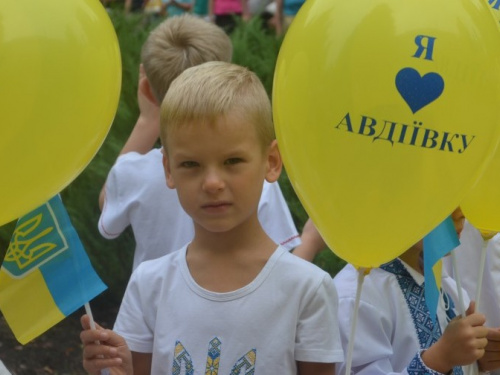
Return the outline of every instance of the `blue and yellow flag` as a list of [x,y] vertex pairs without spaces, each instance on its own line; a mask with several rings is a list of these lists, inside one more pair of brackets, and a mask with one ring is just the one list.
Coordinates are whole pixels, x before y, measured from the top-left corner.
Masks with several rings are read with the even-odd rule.
[[442,264],[441,258],[448,254],[452,250],[459,245],[459,239],[451,216],[449,216],[423,239],[424,264],[425,292],[426,303],[432,318],[435,322],[439,297],[439,291],[441,290]]
[[68,215],[59,195],[45,204],[19,219],[0,271],[0,309],[18,341],[25,344],[43,333],[105,290],[106,286],[94,271],[77,234],[71,223]]

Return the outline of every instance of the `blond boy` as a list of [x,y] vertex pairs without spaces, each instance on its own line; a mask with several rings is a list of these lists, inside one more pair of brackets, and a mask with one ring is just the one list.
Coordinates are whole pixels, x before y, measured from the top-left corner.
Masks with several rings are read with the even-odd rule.
[[90,330],[87,316],[82,319],[84,330],[81,336],[84,345],[83,364],[88,372],[95,373],[107,367],[118,373],[136,374],[268,374],[335,375],[335,363],[343,360],[337,321],[337,294],[330,276],[311,263],[292,255],[282,247],[276,245],[263,229],[257,217],[257,208],[264,180],[277,181],[283,166],[274,135],[269,100],[259,79],[245,68],[222,62],[210,62],[186,70],[172,84],[162,104],[161,135],[165,148],[163,161],[168,186],[177,189],[182,206],[194,221],[195,233],[193,241],[183,249],[154,261],[144,262],[133,274],[120,310],[114,330]]

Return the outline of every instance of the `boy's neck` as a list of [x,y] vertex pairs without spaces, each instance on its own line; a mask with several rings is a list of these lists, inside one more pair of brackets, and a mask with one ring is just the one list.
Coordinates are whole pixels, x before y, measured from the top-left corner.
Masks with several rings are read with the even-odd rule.
[[414,247],[413,247],[408,250],[398,257],[415,270],[423,275],[423,267],[421,259],[421,256],[422,250],[418,248]]
[[277,245],[271,240],[259,224],[255,230],[248,231],[244,230],[235,230],[223,233],[211,233],[195,227],[195,236],[188,248],[186,259],[191,275],[198,285],[205,289],[215,292],[230,292],[241,288],[251,283],[260,272],[276,249]]

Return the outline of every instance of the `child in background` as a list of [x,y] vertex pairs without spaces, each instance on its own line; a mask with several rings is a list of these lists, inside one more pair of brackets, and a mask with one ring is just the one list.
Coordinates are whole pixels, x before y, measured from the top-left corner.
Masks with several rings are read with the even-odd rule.
[[237,18],[241,19],[244,21],[248,21],[251,17],[248,4],[248,0],[209,0],[209,17],[215,24],[225,30],[229,35],[234,30],[237,24]]
[[[466,317],[455,318],[456,313],[453,302],[458,300],[456,286],[450,278],[443,279],[443,288],[447,293],[442,294],[437,313],[438,324],[433,323],[425,302],[422,257],[423,241],[420,241],[396,259],[370,271],[363,283],[359,308],[352,361],[353,374],[381,375],[392,374],[463,374],[462,366],[471,364],[478,361],[479,369],[486,371],[500,366],[500,351],[495,342],[500,336],[500,332],[489,329],[484,326],[485,318],[483,314],[473,313],[473,303]],[[334,279],[339,295],[339,315],[343,348],[347,348],[356,295],[358,271],[351,265],[347,265]],[[462,231],[464,216],[458,208],[452,215],[457,233]],[[345,367],[343,363],[340,368],[341,374]]]
[[[136,241],[133,265],[133,270],[144,260],[157,258],[165,254],[179,249],[193,238],[194,230],[192,220],[184,211],[179,202],[176,191],[166,187],[164,172],[161,164],[162,158],[161,148],[153,148],[159,136],[159,106],[173,79],[187,68],[208,61],[230,61],[232,54],[232,46],[229,37],[218,27],[199,18],[188,14],[168,19],[155,28],[146,41],[142,50],[138,97],[141,112],[136,124],[117,161],[110,171],[99,198],[99,203],[102,210],[98,225],[101,235],[109,239],[117,238],[130,224]],[[259,218],[264,228],[274,241],[283,245],[290,250],[300,244],[300,239],[284,197],[277,182],[271,183],[265,182],[259,208]]]
[[164,147],[163,161],[168,187],[177,189],[181,204],[194,221],[195,233],[193,241],[182,249],[156,260],[142,263],[133,274],[120,309],[114,330],[90,330],[88,317],[82,318],[83,365],[92,375],[104,368],[124,374],[206,373],[237,374],[335,375],[335,363],[343,360],[337,321],[337,294],[330,276],[316,266],[293,255],[273,242],[259,223],[257,210],[264,179],[271,183],[277,180],[283,167],[274,134],[271,107],[265,90],[257,76],[245,68],[222,62],[209,62],[185,70],[172,84],[164,99],[161,110],[161,136]]

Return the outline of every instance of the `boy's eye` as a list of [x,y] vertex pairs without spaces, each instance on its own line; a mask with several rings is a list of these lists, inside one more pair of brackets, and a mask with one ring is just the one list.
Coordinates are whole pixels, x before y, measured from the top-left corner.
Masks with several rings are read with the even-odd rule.
[[226,166],[227,165],[232,165],[237,164],[243,162],[243,159],[241,158],[230,158],[225,161]]
[[185,162],[181,162],[179,166],[183,168],[193,168],[199,165],[197,162],[193,161],[183,161]]

